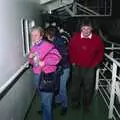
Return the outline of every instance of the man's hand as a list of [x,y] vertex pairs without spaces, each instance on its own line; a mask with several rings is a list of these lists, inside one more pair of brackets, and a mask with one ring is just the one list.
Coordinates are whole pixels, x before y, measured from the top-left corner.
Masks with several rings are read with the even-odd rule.
[[77,64],[73,63],[72,62],[72,66],[75,66]]

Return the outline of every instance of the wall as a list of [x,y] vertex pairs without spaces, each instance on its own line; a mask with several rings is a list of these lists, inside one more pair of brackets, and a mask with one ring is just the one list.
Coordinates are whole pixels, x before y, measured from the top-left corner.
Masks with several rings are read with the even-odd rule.
[[[7,1],[9,0],[7,0],[1,1],[0,6],[0,54],[1,55],[0,60],[0,87],[2,87],[15,72],[25,63],[27,59],[23,55],[23,45],[21,29],[21,18],[23,18],[31,20],[35,20],[38,25],[40,22],[40,11],[39,0],[13,0]],[[32,98],[34,92],[33,87],[33,79],[31,70],[27,70],[22,76],[10,90],[0,101],[0,120],[23,120],[25,113],[26,112]]]

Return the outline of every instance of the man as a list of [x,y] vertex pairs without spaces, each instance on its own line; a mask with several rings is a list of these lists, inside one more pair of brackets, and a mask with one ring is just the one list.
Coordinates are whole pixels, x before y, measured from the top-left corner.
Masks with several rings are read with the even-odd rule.
[[102,41],[99,36],[92,32],[92,26],[89,21],[90,20],[86,20],[81,26],[81,31],[74,34],[71,39],[69,45],[69,51],[70,61],[73,67],[72,77],[71,86],[71,99],[72,107],[76,108],[80,106],[80,104],[81,84],[83,87],[83,104],[86,111],[89,111],[90,104],[92,99],[94,88],[95,78],[95,70],[97,65],[102,61],[104,54],[104,45]]

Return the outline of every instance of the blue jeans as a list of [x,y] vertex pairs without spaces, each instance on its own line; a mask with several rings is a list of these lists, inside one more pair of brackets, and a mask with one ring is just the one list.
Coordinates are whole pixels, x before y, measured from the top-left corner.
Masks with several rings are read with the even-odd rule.
[[34,76],[34,83],[37,91],[40,97],[40,109],[41,109],[43,114],[42,115],[43,120],[52,120],[53,119],[52,110],[53,95],[53,93],[49,92],[40,92],[38,87],[40,78],[40,75],[36,74]]
[[53,97],[53,93],[49,92],[40,92],[41,104],[42,111],[43,115],[42,116],[43,120],[53,120],[53,116],[52,107]]
[[63,108],[67,108],[68,106],[68,102],[67,89],[66,87],[68,79],[69,79],[70,72],[70,68],[65,68],[64,70],[63,68],[63,73],[60,78],[60,88],[59,93],[56,97],[55,99],[56,103],[61,103],[61,107]]

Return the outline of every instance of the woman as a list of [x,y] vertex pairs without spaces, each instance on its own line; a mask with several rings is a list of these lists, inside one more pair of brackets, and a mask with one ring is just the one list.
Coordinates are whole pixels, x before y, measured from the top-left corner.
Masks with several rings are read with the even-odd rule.
[[60,53],[62,57],[62,59],[59,64],[59,69],[61,69],[59,74],[60,76],[60,89],[58,94],[55,98],[55,103],[56,103],[60,104],[61,108],[61,113],[59,114],[64,115],[66,115],[68,107],[68,101],[67,88],[67,84],[69,79],[70,71],[70,66],[68,58],[68,53],[66,45],[64,42],[63,38],[60,37],[56,35],[56,29],[53,27],[51,26],[47,28],[46,31],[46,35],[47,39],[53,43]]
[[33,67],[32,67],[34,75],[35,75],[35,83],[36,87],[39,92],[41,101],[41,105],[43,120],[52,120],[52,107],[53,93],[54,95],[53,91],[49,91],[41,90],[39,88],[40,78],[41,72],[44,72],[46,74],[53,73],[54,75],[55,71],[56,73],[57,65],[61,59],[61,55],[59,53],[57,49],[55,49],[54,45],[48,42],[43,39],[44,34],[44,30],[40,27],[39,26],[37,27],[33,27],[31,33],[32,41],[32,45],[29,56],[29,60],[30,64],[32,64]]

